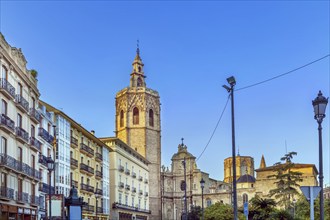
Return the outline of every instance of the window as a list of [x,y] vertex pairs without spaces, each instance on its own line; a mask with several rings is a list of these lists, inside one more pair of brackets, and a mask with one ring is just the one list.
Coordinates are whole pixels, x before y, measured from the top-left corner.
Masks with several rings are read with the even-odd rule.
[[22,193],[23,184],[23,180],[22,179],[18,179],[18,192],[21,193]]
[[133,110],[133,124],[139,124],[139,111],[137,107],[136,106]]
[[150,109],[149,112],[149,126],[152,126],[153,128],[154,124],[154,114],[152,109]]
[[6,101],[2,99],[1,113],[5,115],[7,115],[7,102]]
[[139,77],[138,76],[137,82],[137,86],[140,87],[143,85],[142,79]]
[[124,125],[124,114],[123,110],[121,110],[120,115],[120,127],[123,127]]
[[33,125],[31,125],[31,137],[35,138],[33,137],[35,137],[35,126]]
[[81,177],[81,182],[83,185],[84,181],[84,177]]
[[32,97],[32,108],[35,109],[35,99],[36,98]]
[[207,206],[208,207],[212,205],[212,200],[210,199],[208,199],[206,200]]
[[128,195],[126,195],[125,198],[125,205],[128,205]]
[[132,207],[134,207],[134,197],[132,195]]
[[90,180],[91,179],[87,178],[87,185],[90,185]]
[[22,156],[23,151],[22,153],[22,148],[20,147],[18,147],[17,158],[18,161],[21,162],[22,162],[22,160],[23,154]]
[[8,75],[7,70],[5,66],[2,66],[1,71],[1,78],[3,78],[7,80],[8,80]]
[[22,90],[22,84],[20,83],[18,83],[18,87],[17,94],[20,94],[18,95],[22,96],[22,92],[23,88]]
[[17,127],[22,128],[22,117],[18,112],[17,117]]
[[122,193],[119,193],[119,198],[118,201],[120,205],[122,201]]
[[35,156],[33,155],[31,155],[31,166],[34,170],[35,168]]
[[6,156],[7,152],[7,139],[3,137],[1,137],[0,149],[0,153],[3,154],[5,154]]
[[48,122],[47,126],[47,130],[50,135],[51,133],[51,126]]
[[2,189],[2,187],[5,188],[7,187],[7,174],[5,173],[1,173],[1,180],[0,185]]
[[247,194],[243,194],[243,203],[249,202],[248,201],[248,195]]
[[139,210],[141,206],[141,199],[139,199],[138,206]]
[[35,196],[35,184],[31,183],[31,195],[34,196]]

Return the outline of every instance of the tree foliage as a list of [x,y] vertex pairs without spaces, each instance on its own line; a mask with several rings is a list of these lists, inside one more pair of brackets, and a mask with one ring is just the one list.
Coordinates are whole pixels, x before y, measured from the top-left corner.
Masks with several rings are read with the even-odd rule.
[[[204,212],[204,219],[207,220],[231,220],[234,218],[233,213],[233,208],[229,205],[218,202],[206,208]],[[244,215],[242,213],[238,213],[239,220],[240,219],[245,219]]]
[[302,173],[300,172],[292,171],[294,164],[292,161],[293,156],[298,154],[295,152],[289,152],[282,157],[281,160],[283,163],[279,162],[274,165],[274,170],[275,174],[268,176],[268,178],[276,178],[274,183],[277,187],[269,191],[269,196],[274,197],[278,202],[278,204],[288,210],[292,205],[292,200],[295,194],[298,197],[299,193],[297,189],[300,186],[298,182],[302,182]]
[[265,199],[258,196],[256,196],[250,200],[250,204],[251,206],[249,214],[249,217],[253,219],[254,220],[261,220],[268,219],[270,215],[274,210],[276,205],[276,202],[272,199]]

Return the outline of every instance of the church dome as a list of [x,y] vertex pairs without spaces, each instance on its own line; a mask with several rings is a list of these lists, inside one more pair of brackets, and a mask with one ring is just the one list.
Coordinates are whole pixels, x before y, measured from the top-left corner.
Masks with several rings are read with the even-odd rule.
[[256,182],[256,179],[252,176],[248,174],[246,174],[240,177],[239,178],[237,181],[237,183],[252,183]]

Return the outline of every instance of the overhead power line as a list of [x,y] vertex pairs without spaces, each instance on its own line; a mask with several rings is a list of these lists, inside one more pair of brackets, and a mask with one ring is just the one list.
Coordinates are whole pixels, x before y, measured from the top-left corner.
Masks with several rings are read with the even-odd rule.
[[[246,89],[262,84],[273,80],[284,76],[306,67],[324,59],[330,56],[330,54],[328,54],[320,58],[310,62],[306,64],[289,71],[278,75],[268,79],[252,84],[235,90],[236,91],[238,91]],[[198,157],[196,161],[198,161],[203,154],[207,148],[212,139],[219,124],[221,120],[228,103],[230,95],[228,97],[225,105],[218,121],[206,145],[201,153]]]
[[199,159],[203,154],[207,148],[213,137],[221,120],[225,110],[227,106],[229,100],[230,94],[229,94],[224,107],[221,114],[219,119],[212,133],[210,138],[209,139],[206,145],[201,153],[198,157],[196,161],[200,160]]
[[240,88],[239,88],[234,91],[238,91],[253,87],[259,85],[273,80],[284,76],[289,74],[306,67],[313,64],[326,58],[330,56],[330,54],[328,54],[324,56],[299,67],[289,71],[278,75],[273,77],[256,83]]

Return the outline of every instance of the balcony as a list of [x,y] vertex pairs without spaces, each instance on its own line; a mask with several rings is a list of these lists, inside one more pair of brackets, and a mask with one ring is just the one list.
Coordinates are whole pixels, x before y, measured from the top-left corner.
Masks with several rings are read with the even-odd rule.
[[54,137],[47,132],[44,128],[40,127],[39,126],[39,131],[38,135],[44,140],[50,144],[53,144]]
[[126,190],[130,190],[130,185],[126,184],[125,187]]
[[0,199],[5,200],[13,200],[14,198],[14,189],[9,188],[7,187],[1,186],[0,189]]
[[15,88],[4,78],[0,78],[0,92],[9,99],[14,99],[15,97]]
[[[41,182],[39,184],[39,191],[47,194],[49,193],[49,185],[45,183]],[[51,194],[55,194],[55,189],[52,185],[51,188]]]
[[139,195],[143,195],[143,191],[141,190],[139,190]]
[[103,173],[102,172],[97,170],[95,174],[97,180],[98,179],[102,179],[103,177]]
[[27,113],[29,110],[29,104],[27,100],[21,95],[20,94],[16,94],[15,99],[16,103],[16,107],[22,111],[23,112]]
[[76,148],[78,147],[78,139],[77,139],[72,136],[71,137],[71,147]]
[[71,181],[71,185],[75,187],[77,190],[78,186],[78,181],[72,180]]
[[29,194],[24,192],[16,192],[16,201],[19,203],[28,203]]
[[130,175],[130,170],[128,169],[126,169],[125,172],[126,175]]
[[145,192],[145,196],[148,197],[148,192]]
[[83,211],[88,212],[94,212],[94,206],[90,205],[83,205],[82,208]]
[[80,171],[90,176],[94,175],[94,168],[91,167],[83,163],[80,163]]
[[132,187],[132,192],[135,193],[136,193],[136,187]]
[[1,114],[0,127],[8,133],[13,133],[15,130],[15,125],[14,121],[10,119],[7,115],[3,114]]
[[16,172],[22,174],[27,177],[33,179],[40,181],[41,179],[41,172],[35,169],[24,163],[19,161],[12,157],[6,154],[0,154],[0,167],[4,167],[8,169]]
[[41,114],[34,108],[30,108],[29,115],[30,113],[30,119],[37,124],[39,124],[41,120]]
[[82,143],[80,145],[80,150],[81,152],[86,154],[90,157],[93,157],[94,155],[94,150],[88,146]]
[[30,198],[30,204],[33,206],[39,206],[39,197],[34,195],[31,195]]
[[101,162],[103,159],[103,157],[101,153],[96,152],[95,156],[96,160],[96,161]]
[[97,207],[97,213],[102,214],[103,212],[103,207]]
[[121,172],[125,171],[124,170],[124,166],[120,165],[119,166],[118,170]]
[[144,182],[145,183],[147,184],[148,183],[148,179],[145,179]]
[[24,144],[24,143],[28,143],[29,138],[29,134],[22,128],[20,127],[16,127],[15,130],[16,138],[21,142]]
[[103,195],[103,190],[101,189],[96,189],[95,194],[98,195]]
[[38,162],[45,166],[46,168],[47,166],[47,162],[48,158],[40,153],[39,154],[39,158]]
[[70,157],[70,162],[71,168],[75,169],[78,168],[78,160],[77,160],[72,157]]
[[151,212],[150,210],[142,209],[137,206],[136,207],[123,204],[119,203],[120,202],[116,202],[112,204],[112,208],[115,209],[121,209],[134,211],[141,212],[148,214],[152,213]]
[[44,196],[40,196],[39,199],[39,210],[41,210],[45,211],[45,197]]
[[140,175],[138,178],[139,181],[142,181],[143,179],[142,175],[141,177]]
[[90,193],[94,194],[94,187],[90,186],[91,185],[81,183],[81,185],[80,190]]
[[135,178],[136,178],[136,173],[132,171],[132,177]]
[[119,186],[120,188],[124,188],[124,183],[123,182],[119,182]]
[[30,137],[30,144],[31,148],[35,150],[36,151],[41,151],[41,142],[34,137]]

